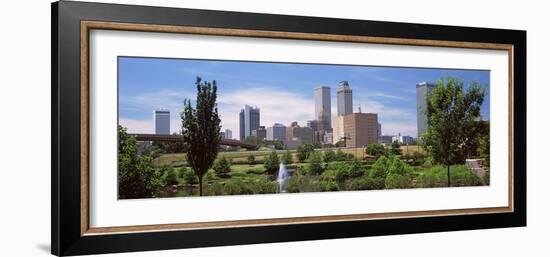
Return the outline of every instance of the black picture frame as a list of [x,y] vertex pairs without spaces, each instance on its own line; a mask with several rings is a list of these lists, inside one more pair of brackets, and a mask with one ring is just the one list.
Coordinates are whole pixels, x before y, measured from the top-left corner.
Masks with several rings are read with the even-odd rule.
[[[387,235],[526,226],[526,31],[371,21],[263,14],[110,4],[62,1],[52,3],[52,51],[52,76],[51,80],[52,100],[52,109],[51,216],[51,253],[57,255],[74,255],[232,245]],[[514,212],[424,217],[282,225],[170,231],[122,233],[94,235],[81,235],[81,212],[80,137],[81,126],[80,93],[80,24],[82,20],[148,24],[293,32],[432,40],[513,44],[513,164]]]

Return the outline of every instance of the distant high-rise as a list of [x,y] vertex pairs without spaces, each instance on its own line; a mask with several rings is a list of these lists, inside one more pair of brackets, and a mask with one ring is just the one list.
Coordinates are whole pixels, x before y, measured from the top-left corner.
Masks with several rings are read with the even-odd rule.
[[319,128],[322,128],[324,130],[331,130],[331,104],[330,87],[320,86],[314,89],[315,111],[315,117],[319,122]]
[[341,81],[337,89],[337,115],[340,116],[350,114],[353,112],[353,105],[352,90],[348,83],[348,81]]
[[155,134],[164,135],[169,135],[170,133],[170,111],[168,110],[160,109],[154,111],[154,116]]
[[272,140],[284,141],[287,139],[286,135],[287,133],[286,126],[283,126],[285,125],[279,123],[275,123],[272,127],[269,127],[267,128],[266,137],[267,140]]
[[225,130],[225,139],[232,139],[232,130],[226,129]]
[[319,125],[319,124],[318,120],[308,120],[306,124],[307,124],[306,126],[311,128],[314,131],[318,131]]
[[426,131],[428,126],[428,122],[426,112],[427,105],[426,102],[426,95],[437,86],[434,83],[422,82],[417,84],[416,85],[416,92],[417,114],[417,135],[419,139],[422,134]]
[[248,105],[244,105],[246,106],[240,111],[239,116],[240,140],[244,140],[247,137],[251,135],[252,130],[258,129],[260,126],[260,109],[258,108],[254,108]]
[[251,131],[251,135],[263,140],[264,139],[266,139],[267,132],[265,126],[260,126],[260,127]]

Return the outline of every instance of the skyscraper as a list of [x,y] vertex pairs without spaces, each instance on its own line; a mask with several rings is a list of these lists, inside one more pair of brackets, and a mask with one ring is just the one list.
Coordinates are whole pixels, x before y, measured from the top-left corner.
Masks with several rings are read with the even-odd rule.
[[337,89],[337,115],[340,116],[350,114],[353,112],[353,105],[352,90],[348,83],[348,81],[341,81]]
[[286,126],[283,126],[285,125],[279,123],[275,123],[272,127],[268,127],[267,129],[266,136],[267,140],[273,140],[284,141],[287,139],[286,135],[287,133]]
[[240,111],[239,116],[240,140],[244,140],[247,137],[251,135],[252,130],[258,129],[260,126],[260,109],[258,108],[254,108],[248,105],[244,105],[246,106]]
[[154,111],[154,116],[155,134],[164,135],[169,135],[170,133],[170,110],[159,109]]
[[[331,130],[331,104],[330,87],[320,86],[314,89],[315,111],[315,117],[319,122],[319,128],[322,128],[324,130]],[[322,125],[321,123],[322,120]]]
[[427,105],[426,102],[426,95],[437,86],[434,83],[422,82],[417,84],[416,85],[416,91],[417,113],[417,137],[420,138],[423,133],[427,130],[428,124],[426,112]]
[[234,138],[232,136],[232,130],[226,129],[225,130],[225,139],[230,139]]

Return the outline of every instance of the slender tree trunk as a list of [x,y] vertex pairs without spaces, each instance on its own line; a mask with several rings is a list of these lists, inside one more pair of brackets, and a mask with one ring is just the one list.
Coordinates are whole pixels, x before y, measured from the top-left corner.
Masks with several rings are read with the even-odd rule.
[[448,187],[451,187],[450,171],[450,165],[447,165],[448,179]]
[[203,194],[203,176],[199,176],[199,195],[202,196]]

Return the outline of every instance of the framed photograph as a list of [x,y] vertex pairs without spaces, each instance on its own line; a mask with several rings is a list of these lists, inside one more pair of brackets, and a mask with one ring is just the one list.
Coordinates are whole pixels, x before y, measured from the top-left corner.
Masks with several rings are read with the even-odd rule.
[[52,4],[52,254],[74,255],[385,235],[526,226],[526,31],[293,16],[61,1]]

